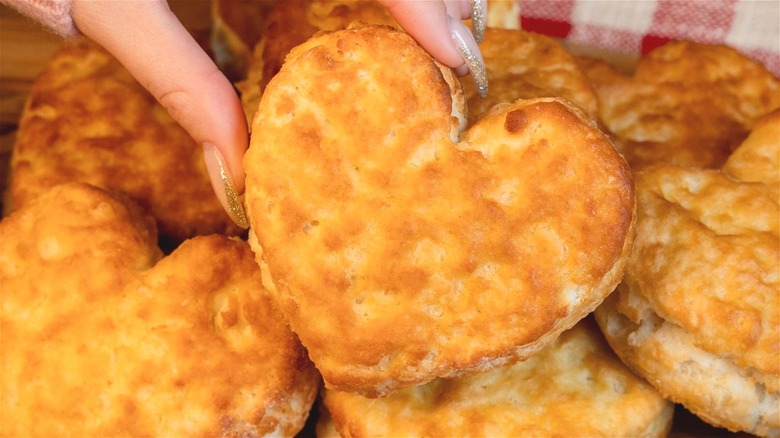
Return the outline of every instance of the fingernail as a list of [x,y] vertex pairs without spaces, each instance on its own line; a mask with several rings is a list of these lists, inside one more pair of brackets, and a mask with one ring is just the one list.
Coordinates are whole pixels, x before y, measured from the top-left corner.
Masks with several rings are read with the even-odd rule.
[[448,16],[448,22],[452,39],[461,53],[475,83],[478,91],[481,97],[486,97],[488,88],[488,84],[486,70],[484,62],[476,42],[469,29],[460,21]]
[[203,148],[205,164],[211,181],[212,186],[221,204],[232,220],[240,227],[245,229],[249,227],[248,221],[242,204],[241,197],[236,191],[234,182],[231,174],[225,163],[222,153],[214,145],[207,143],[203,143]]
[[484,37],[487,20],[487,0],[471,0],[471,21],[474,32],[474,36],[475,40],[478,44],[481,43]]

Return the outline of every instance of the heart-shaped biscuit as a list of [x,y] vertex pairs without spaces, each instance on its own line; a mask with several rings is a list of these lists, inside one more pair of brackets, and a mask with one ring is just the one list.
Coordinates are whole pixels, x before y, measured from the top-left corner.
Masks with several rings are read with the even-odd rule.
[[255,436],[275,433],[291,436],[302,428],[319,387],[319,377],[295,335],[289,330],[261,284],[260,271],[246,242],[217,235],[199,237],[186,241],[170,255],[161,259],[152,222],[131,206],[93,186],[73,182],[53,188],[0,223],[0,329],[3,353],[0,357],[0,436]]
[[587,122],[575,108],[557,99],[538,99],[497,106],[464,133],[459,132],[465,121],[463,93],[453,73],[435,61],[406,34],[388,27],[360,26],[318,35],[292,51],[285,64],[266,89],[253,124],[251,144],[244,163],[247,174],[245,197],[251,221],[250,241],[265,272],[264,280],[329,386],[374,396],[443,376],[488,369],[530,356],[595,308],[619,281],[633,234],[633,180],[627,165],[600,131]]

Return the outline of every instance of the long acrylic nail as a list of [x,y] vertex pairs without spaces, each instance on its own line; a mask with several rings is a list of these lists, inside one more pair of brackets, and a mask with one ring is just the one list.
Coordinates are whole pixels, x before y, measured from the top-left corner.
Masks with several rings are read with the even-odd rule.
[[207,143],[203,143],[203,149],[205,162],[212,186],[221,204],[232,220],[240,227],[245,229],[249,227],[248,221],[242,204],[241,197],[236,191],[232,176],[225,163],[222,153],[214,145]]
[[477,43],[481,43],[484,37],[487,20],[487,0],[471,0],[471,21],[474,32],[474,38]]
[[462,55],[476,85],[478,91],[481,97],[486,97],[488,89],[488,83],[486,69],[483,59],[479,50],[477,44],[468,27],[460,21],[448,16],[448,22],[451,36]]

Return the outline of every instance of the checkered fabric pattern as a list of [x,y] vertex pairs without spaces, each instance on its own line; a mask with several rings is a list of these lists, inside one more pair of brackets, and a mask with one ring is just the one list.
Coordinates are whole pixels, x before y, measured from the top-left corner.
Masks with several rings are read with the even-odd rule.
[[780,0],[517,0],[520,5],[520,24],[523,29],[565,39],[574,43],[613,50],[624,53],[642,55],[670,40],[684,39],[705,43],[725,44],[762,63],[776,75],[780,76]]

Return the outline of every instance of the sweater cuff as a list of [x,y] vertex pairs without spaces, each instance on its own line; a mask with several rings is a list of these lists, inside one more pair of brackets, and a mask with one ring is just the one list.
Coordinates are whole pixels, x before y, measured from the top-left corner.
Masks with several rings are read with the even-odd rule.
[[73,22],[71,15],[72,0],[0,0],[0,2],[4,3],[28,17],[42,24],[55,33],[63,37],[73,37],[80,34]]

